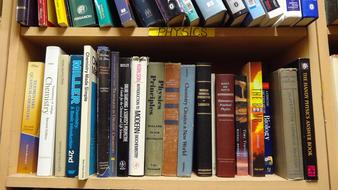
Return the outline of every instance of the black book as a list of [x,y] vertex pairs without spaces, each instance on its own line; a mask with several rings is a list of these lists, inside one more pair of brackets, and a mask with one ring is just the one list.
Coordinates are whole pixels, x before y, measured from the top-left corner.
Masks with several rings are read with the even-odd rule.
[[196,84],[195,95],[196,99],[195,108],[195,128],[194,149],[195,147],[194,156],[194,167],[195,171],[198,176],[212,176],[212,155],[211,151],[212,147],[211,142],[211,64],[207,63],[196,63]]
[[135,11],[134,11],[136,14],[141,26],[146,27],[162,26],[164,23],[163,17],[162,16],[154,0],[132,0],[131,2]]
[[117,162],[118,160],[117,175],[120,176],[128,176],[129,154],[129,121],[130,99],[130,92],[131,70],[130,66],[131,58],[120,58],[119,73],[120,74],[119,81],[119,106],[118,104],[119,112],[119,118],[118,135],[118,153]]
[[38,13],[37,6],[38,8],[37,1],[38,0],[19,0],[17,1],[16,14],[16,21],[22,25],[25,26],[38,26]]
[[97,86],[98,86],[97,91],[97,111],[98,109],[97,116],[97,177],[107,177],[111,176],[111,171],[109,167],[110,159],[110,125],[110,88],[111,90],[110,83],[110,52],[109,48],[104,46],[100,46],[97,51],[98,63]]
[[183,7],[179,0],[155,0],[158,7],[162,15],[167,26],[183,26],[185,18],[185,13]]
[[239,26],[243,21],[247,15],[248,13],[248,11],[243,1],[241,0],[223,0],[224,4],[226,7],[230,16],[229,21],[228,19],[227,25],[232,26]]
[[325,0],[326,16],[328,26],[329,25],[337,25],[338,23],[338,12],[337,1],[335,0]]
[[73,21],[71,17],[71,14],[69,2],[68,0],[65,0],[66,10],[67,8],[66,12],[67,16],[68,23],[69,21],[69,26],[72,27],[73,25]]

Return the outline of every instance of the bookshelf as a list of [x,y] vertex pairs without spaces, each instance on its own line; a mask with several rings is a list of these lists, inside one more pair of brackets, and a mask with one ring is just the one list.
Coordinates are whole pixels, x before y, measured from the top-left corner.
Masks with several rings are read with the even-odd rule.
[[[20,27],[15,21],[15,11],[12,10],[8,23],[10,23],[10,42],[8,48],[8,61],[4,107],[2,122],[2,127],[0,150],[0,189],[18,188],[22,187],[33,188],[76,188],[99,189],[229,189],[257,189],[296,190],[300,189],[319,190],[330,188],[328,161],[327,143],[326,139],[327,133],[324,126],[328,124],[324,118],[324,111],[329,113],[330,109],[326,107],[323,97],[322,69],[322,58],[320,50],[318,24],[313,24],[306,28],[214,28],[214,37],[149,37],[149,29],[145,28],[126,29],[122,28],[101,29],[97,28],[49,28],[45,29]],[[167,61],[171,60],[180,61],[210,61],[215,64],[214,71],[232,73],[238,71],[247,60],[261,60],[272,69],[277,68],[299,57],[309,57],[311,61],[314,115],[315,119],[318,161],[319,180],[315,182],[297,181],[288,181],[276,175],[269,176],[264,178],[244,177],[229,178],[205,177],[207,178],[193,176],[189,178],[165,177],[136,177],[100,179],[92,177],[85,182],[70,178],[50,177],[37,177],[33,175],[21,175],[16,173],[17,159],[23,104],[24,90],[27,64],[28,60],[44,60],[45,49],[46,45],[58,45],[69,53],[80,53],[84,44],[98,45],[103,44],[108,45],[113,49],[119,50],[123,56],[138,55],[148,55],[153,60]],[[4,1],[15,10],[15,1]]]

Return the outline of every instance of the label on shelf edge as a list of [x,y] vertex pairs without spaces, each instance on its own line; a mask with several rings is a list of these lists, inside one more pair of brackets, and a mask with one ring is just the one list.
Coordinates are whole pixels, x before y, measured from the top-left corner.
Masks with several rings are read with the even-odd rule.
[[196,27],[150,27],[148,31],[148,36],[155,37],[214,37],[215,35],[215,30],[214,28]]

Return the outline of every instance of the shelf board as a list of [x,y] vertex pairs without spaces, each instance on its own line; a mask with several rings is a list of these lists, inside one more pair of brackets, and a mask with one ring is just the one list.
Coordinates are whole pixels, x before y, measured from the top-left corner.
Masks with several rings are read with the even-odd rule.
[[318,183],[308,182],[303,180],[299,181],[288,181],[276,175],[273,175],[265,177],[256,177],[244,176],[232,178],[204,177],[198,177],[194,175],[190,178],[166,177],[129,177],[103,178],[91,177],[86,181],[80,181],[75,178],[55,177],[38,177],[34,175],[15,174],[7,177],[6,187],[19,188],[23,187],[28,188],[75,188],[98,189],[152,189],[156,190],[165,189],[192,189],[196,190],[215,189],[252,189],[253,186],[257,189],[271,189],[278,190],[305,189],[309,190],[314,189],[318,189]]

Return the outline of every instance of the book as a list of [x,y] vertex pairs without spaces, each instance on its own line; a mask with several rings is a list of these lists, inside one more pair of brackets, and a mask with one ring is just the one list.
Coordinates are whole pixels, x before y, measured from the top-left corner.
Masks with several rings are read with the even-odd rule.
[[110,131],[111,121],[111,115],[110,113],[111,103],[110,99],[111,95],[111,64],[110,49],[105,46],[99,46],[97,50],[97,121],[97,177],[108,177],[112,175],[110,164],[111,160],[110,153],[111,148],[110,145],[111,129]]
[[[67,2],[66,4],[65,0],[54,0],[56,13],[57,21],[58,25],[61,27],[66,27],[70,26],[67,14]],[[68,0],[67,1],[68,3]]]
[[58,25],[57,24],[55,9],[55,5],[53,1],[51,0],[38,0],[38,23],[40,27],[54,26]]
[[114,24],[111,11],[111,1],[105,0],[94,0],[95,8],[96,8],[96,12],[98,20],[98,23],[100,27],[107,27],[114,26]]
[[70,4],[68,0],[65,0],[66,11],[68,23],[71,28],[73,25],[72,21],[70,8]]
[[260,0],[264,9],[266,15],[265,17],[260,24],[260,26],[266,27],[271,26],[277,22],[280,17],[283,13],[283,10],[278,0]]
[[249,162],[248,141],[249,143],[248,134],[248,102],[247,79],[244,75],[239,75],[235,77],[235,104],[236,114],[235,112],[236,120],[236,175],[241,176],[247,176],[249,171],[249,167],[248,166]]
[[[333,86],[335,90],[333,90],[334,97],[338,97],[338,66],[338,55],[334,54],[330,56],[330,61],[329,65],[331,70],[331,77],[333,85]],[[333,104],[338,108],[338,98],[335,98],[335,100],[333,100]]]
[[94,5],[92,0],[80,0],[82,1],[74,0],[68,0],[71,14],[72,23],[74,27],[93,26],[97,25],[95,9],[94,11]]
[[147,106],[146,129],[146,141],[145,148],[146,152],[145,157],[145,175],[151,176],[155,175],[160,176],[162,173],[163,144],[163,137],[164,115],[164,63],[154,62],[150,62],[148,66],[147,77]]
[[37,26],[38,24],[38,19],[37,0],[17,0],[16,13],[16,21],[22,25],[25,26]]
[[216,100],[215,89],[215,73],[212,73],[211,76],[211,116],[212,120],[211,129],[211,133],[212,151],[212,176],[215,176],[216,174],[216,111],[215,104]]
[[60,65],[59,64],[57,87],[58,88],[57,95],[56,108],[57,106],[56,117],[55,152],[55,176],[59,176],[61,177],[65,176],[66,156],[67,143],[68,113],[68,109],[69,81],[70,59],[69,55],[62,55]]
[[284,178],[293,180],[300,179],[304,179],[303,171],[301,130],[300,121],[299,98],[297,82],[297,69],[293,68],[282,68],[273,72],[273,79],[272,83],[273,95],[273,114],[274,138],[276,139],[275,148],[276,146],[275,157],[276,162],[275,169],[276,174]]
[[96,113],[97,106],[96,101],[97,90],[96,77],[97,58],[96,51],[89,45],[85,45],[84,47],[83,60],[84,58],[83,65],[82,82],[81,117],[80,140],[79,170],[79,179],[82,180],[86,179],[92,174],[96,173],[96,155],[97,157],[96,148]]
[[147,66],[149,61],[149,57],[141,57],[133,56],[131,64],[131,69],[130,108],[130,121],[129,159],[129,176],[144,176],[144,168],[145,138],[146,106],[147,70]]
[[235,155],[235,98],[234,93],[235,79],[234,75],[230,74],[216,74],[215,79],[215,91],[216,123],[216,176],[221,177],[234,177],[235,175],[236,160]]
[[265,16],[265,12],[261,2],[259,1],[261,0],[243,0],[248,11],[248,13],[243,22],[242,23],[243,26],[252,27],[257,26],[261,23]]
[[181,0],[155,0],[156,3],[162,15],[166,25],[169,26],[183,26],[185,18],[185,13],[183,7],[183,6],[180,1]]
[[222,1],[223,0],[207,0],[209,1],[203,0],[195,0],[195,3],[198,8],[197,10],[199,11],[203,18],[203,25],[206,26],[217,26],[224,22],[226,22],[228,19],[225,18],[227,9],[225,7]]
[[118,13],[120,18],[121,23],[123,27],[137,27],[137,24],[135,20],[134,15],[131,8],[129,1],[130,0],[114,0],[117,10]]
[[243,21],[247,15],[248,13],[248,11],[243,1],[241,0],[223,0],[224,3],[228,11],[228,13],[230,17],[227,23],[228,26],[239,26]]
[[212,160],[211,129],[211,68],[211,63],[196,63],[196,72],[195,101],[195,119],[194,124],[195,128],[194,139],[194,167],[195,171],[198,176],[212,176]]
[[282,8],[283,12],[283,13],[273,26],[292,26],[299,22],[302,17],[301,5],[300,0],[279,0],[279,2]]
[[117,176],[128,176],[129,164],[129,140],[130,112],[129,114],[130,108],[130,103],[131,69],[131,58],[120,57],[119,72],[119,123],[117,137],[117,152],[118,150],[117,159]]
[[180,0],[180,1],[182,4],[185,12],[187,16],[186,23],[186,25],[191,26],[198,26],[200,22],[200,18],[191,0]]
[[136,14],[141,26],[146,27],[164,26],[164,21],[162,16],[154,0],[141,0],[143,1],[137,0],[131,0],[131,2],[134,8]]
[[80,140],[81,115],[81,109],[82,81],[83,55],[70,55],[70,66],[69,81],[68,112],[68,120],[67,139],[67,143],[66,166],[66,177],[74,177],[78,176],[79,168]]
[[337,3],[338,5],[337,1],[333,0],[325,0],[325,5],[327,25],[337,25],[338,23],[338,12]]
[[22,120],[20,140],[20,144],[18,160],[17,171],[19,173],[27,173],[31,174],[36,172],[37,168],[38,149],[39,139],[40,117],[41,113],[42,95],[43,82],[44,70],[44,63],[40,62],[29,62],[27,68],[26,83],[24,101],[24,106]]
[[273,146],[271,119],[271,115],[270,96],[270,87],[268,82],[264,82],[263,85],[263,93],[264,113],[264,135],[265,159],[265,173],[268,174],[273,174],[274,170],[273,153]]
[[61,57],[64,53],[60,47],[54,46],[47,46],[46,50],[45,63],[43,91],[42,97],[41,118],[40,125],[39,148],[37,170],[37,176],[50,176],[54,175],[54,158],[55,138],[56,116],[56,110],[57,112],[56,103],[57,86],[58,76],[58,69],[61,61]]
[[302,18],[295,26],[307,26],[313,22],[318,19],[319,15],[318,10],[318,5],[317,0],[300,0],[301,4]]
[[177,176],[186,177],[190,177],[192,172],[192,167],[193,145],[194,123],[195,89],[195,79],[196,65],[181,65],[180,82],[180,94],[179,117],[179,128],[178,147]]
[[262,80],[262,67],[261,62],[249,62],[242,68],[242,74],[247,77],[248,107],[248,121],[249,151],[249,174],[253,176],[265,176],[264,157],[264,136],[263,103]]

